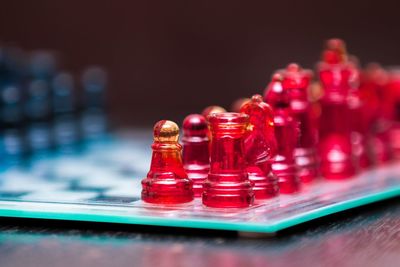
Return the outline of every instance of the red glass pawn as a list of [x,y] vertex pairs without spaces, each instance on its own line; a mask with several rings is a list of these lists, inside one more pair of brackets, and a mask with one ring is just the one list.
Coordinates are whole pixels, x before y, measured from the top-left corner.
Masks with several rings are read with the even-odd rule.
[[318,131],[311,104],[309,100],[308,91],[312,74],[311,70],[305,70],[300,68],[299,65],[293,63],[288,65],[285,70],[280,71],[283,77],[282,85],[289,95],[290,106],[293,116],[299,123],[300,136],[294,154],[299,173],[299,177],[302,182],[306,183],[314,181],[319,175],[319,166],[316,148]]
[[188,177],[183,167],[181,153],[182,147],[178,142],[179,132],[179,128],[173,121],[163,120],[156,123],[154,127],[154,141],[152,147],[153,152],[152,157],[151,166],[146,178],[142,180],[142,200],[149,203],[166,204],[175,204],[189,202],[193,200],[193,193],[192,182]]
[[248,115],[239,113],[215,113],[208,116],[209,125],[212,135],[210,157],[210,171],[207,179],[204,184],[204,189],[202,197],[203,204],[210,207],[223,208],[240,208],[247,207],[253,204],[254,198],[254,194],[252,190],[252,185],[248,177],[246,169],[243,151],[243,139],[246,132],[248,121]]
[[324,92],[323,96],[320,100],[321,113],[319,121],[320,126],[319,133],[319,154],[321,162],[321,174],[328,179],[345,179],[355,175],[355,164],[352,151],[350,117],[350,112],[348,104],[349,91],[351,85],[350,83],[353,73],[352,67],[343,60],[343,55],[332,50],[324,50],[323,59],[318,66],[319,76]]
[[250,179],[254,184],[253,189],[256,199],[266,199],[278,195],[279,191],[278,180],[275,174],[271,170],[271,159],[276,155],[276,141],[274,131],[273,113],[271,107],[263,101],[262,95],[255,95],[243,105],[240,111],[245,114],[249,115],[249,123],[248,130],[245,136],[244,143],[244,148],[247,167],[246,168]]
[[274,111],[274,121],[275,133],[277,144],[277,153],[272,164],[272,171],[277,175],[279,183],[280,193],[287,194],[293,193],[298,191],[300,187],[296,164],[295,165],[294,152],[298,139],[298,122],[293,117],[291,113],[290,106],[289,95],[287,91],[283,90],[282,83],[282,76],[276,72],[273,77],[271,82],[266,89],[264,98],[267,103],[270,104]]
[[209,140],[207,135],[208,127],[206,120],[201,114],[191,114],[186,117],[183,122],[183,136],[182,140],[183,146],[183,162],[184,168],[188,176],[193,182],[194,197],[200,197],[203,191],[203,186],[204,180],[208,177],[209,167]]

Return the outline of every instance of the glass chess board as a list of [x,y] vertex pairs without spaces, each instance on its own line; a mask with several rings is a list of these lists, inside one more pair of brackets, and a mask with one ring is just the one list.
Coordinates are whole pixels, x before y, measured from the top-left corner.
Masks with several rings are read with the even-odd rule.
[[0,173],[0,216],[9,217],[79,221],[177,227],[263,233],[271,233],[324,216],[400,195],[400,165],[393,164],[365,172],[347,181],[334,182],[322,180],[312,185],[303,188],[300,193],[292,195],[282,195],[276,198],[264,201],[257,201],[252,207],[243,209],[218,209],[204,207],[199,199],[187,204],[168,206],[143,203],[140,199],[141,187],[140,182],[148,170],[151,156],[151,132],[138,132],[128,137],[106,137],[85,144],[84,149],[73,153],[55,153],[33,158],[22,166],[3,168]]

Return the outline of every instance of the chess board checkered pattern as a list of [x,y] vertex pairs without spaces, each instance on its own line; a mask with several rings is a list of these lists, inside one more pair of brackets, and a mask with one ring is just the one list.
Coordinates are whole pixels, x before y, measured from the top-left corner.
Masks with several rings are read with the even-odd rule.
[[400,195],[400,165],[391,165],[363,173],[348,181],[336,182],[321,181],[303,188],[301,193],[293,195],[282,195],[274,199],[255,203],[253,207],[242,209],[215,209],[204,207],[199,199],[187,204],[170,206],[145,204],[140,199],[141,186],[140,182],[148,170],[151,156],[149,135],[140,134],[131,139],[121,138],[109,138],[89,144],[83,152],[72,154],[49,155],[34,160],[25,166],[5,169],[0,174],[0,216],[30,218],[86,221],[180,227],[271,233],[304,222],[330,214],[377,201]]

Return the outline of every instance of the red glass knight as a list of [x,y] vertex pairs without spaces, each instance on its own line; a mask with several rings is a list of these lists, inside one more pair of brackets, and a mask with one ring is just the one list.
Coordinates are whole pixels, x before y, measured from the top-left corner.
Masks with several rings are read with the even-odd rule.
[[276,143],[274,131],[273,113],[271,107],[263,101],[262,95],[255,95],[242,106],[240,111],[249,116],[249,121],[248,130],[245,136],[244,145],[245,156],[249,178],[254,184],[253,189],[256,199],[265,199],[273,197],[279,193],[279,189],[277,177],[271,170],[271,159],[276,155]]

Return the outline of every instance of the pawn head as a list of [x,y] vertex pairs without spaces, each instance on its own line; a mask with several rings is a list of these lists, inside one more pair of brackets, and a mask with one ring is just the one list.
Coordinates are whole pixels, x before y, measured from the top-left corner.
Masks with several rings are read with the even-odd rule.
[[184,119],[183,124],[183,132],[185,136],[189,136],[193,137],[195,136],[200,137],[204,137],[207,135],[208,129],[207,122],[203,115],[197,114],[190,114]]
[[177,142],[179,137],[179,128],[177,124],[172,121],[166,120],[161,120],[155,124],[153,131],[154,137],[154,141],[159,142]]

